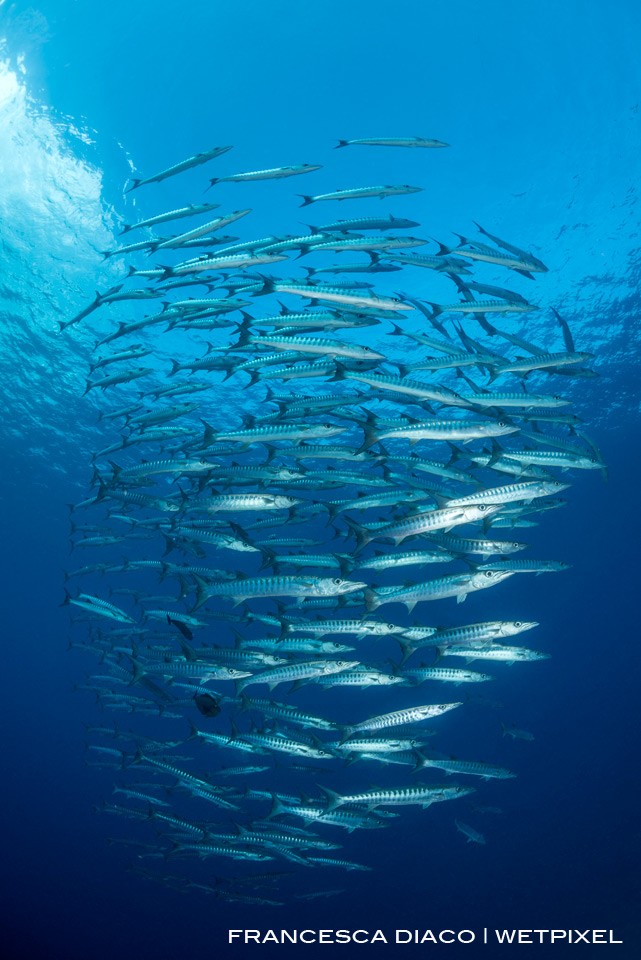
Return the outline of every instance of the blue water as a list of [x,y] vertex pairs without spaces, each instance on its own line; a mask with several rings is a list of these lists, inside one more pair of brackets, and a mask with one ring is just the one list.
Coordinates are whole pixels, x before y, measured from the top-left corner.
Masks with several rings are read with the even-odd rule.
[[[174,5],[116,0],[107,5],[44,1],[0,5],[0,230],[5,268],[0,282],[2,423],[3,617],[2,713],[3,751],[2,939],[13,958],[166,958],[228,955],[227,928],[258,928],[613,928],[625,946],[609,948],[631,960],[639,954],[638,658],[639,276],[640,25],[637,4],[542,0],[533,8],[499,2],[435,5],[416,1],[303,4],[291,2]],[[517,780],[482,785],[482,802],[502,808],[502,815],[459,814],[484,831],[487,845],[465,844],[448,803],[406,812],[393,829],[351,834],[346,855],[373,865],[374,873],[328,874],[319,887],[345,889],[338,897],[268,909],[177,892],[128,872],[132,850],[106,842],[109,837],[141,838],[138,824],[91,813],[112,792],[113,771],[87,767],[84,725],[114,720],[74,687],[95,668],[91,657],[68,650],[69,610],[61,607],[63,571],[80,558],[68,556],[68,505],[88,495],[91,453],[119,436],[96,419],[101,397],[82,398],[93,342],[111,328],[101,314],[61,336],[57,326],[118,278],[118,264],[101,265],[100,252],[114,245],[119,223],[200,199],[204,174],[188,173],[149,194],[122,195],[133,169],[142,177],[216,143],[235,144],[209,175],[301,162],[325,164],[312,180],[315,192],[369,183],[421,183],[423,193],[393,202],[299,207],[292,194],[306,192],[312,177],[279,183],[219,184],[215,197],[225,210],[255,207],[243,237],[296,232],[300,224],[389,211],[421,221],[421,234],[453,242],[452,230],[473,236],[473,220],[541,257],[551,269],[541,281],[519,281],[518,290],[564,312],[579,349],[593,351],[598,379],[573,382],[570,396],[608,463],[608,483],[596,472],[573,474],[565,509],[549,513],[527,537],[533,556],[563,559],[573,567],[558,576],[516,577],[500,588],[501,615],[542,621],[534,645],[553,654],[551,661],[497,669],[486,704],[469,704],[475,731],[452,719],[448,749],[517,770]],[[338,137],[435,136],[452,144],[443,151],[331,150]],[[547,309],[512,326],[528,338],[560,351],[563,343]],[[436,300],[452,287],[419,276],[414,292]],[[501,737],[502,720],[534,732],[532,743]],[[483,595],[467,599],[466,619],[482,619],[488,602]],[[495,956],[477,944],[449,949],[455,956]],[[158,355],[164,366],[178,344],[163,338]],[[215,392],[206,400],[212,413],[227,395]],[[121,319],[144,315],[135,305]]]

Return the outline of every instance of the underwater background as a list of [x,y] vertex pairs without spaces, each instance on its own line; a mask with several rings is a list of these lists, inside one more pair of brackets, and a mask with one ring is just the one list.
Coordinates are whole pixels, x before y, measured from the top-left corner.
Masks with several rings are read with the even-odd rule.
[[[44,0],[35,5],[0,1],[0,159],[2,468],[0,472],[4,651],[1,678],[3,797],[2,939],[13,958],[169,958],[227,954],[227,928],[612,928],[624,943],[618,955],[633,958],[639,950],[639,619],[638,614],[639,354],[640,10],[631,2],[456,3],[258,2],[172,4]],[[235,144],[226,172],[302,162],[325,164],[318,190],[363,183],[421,183],[422,194],[394,202],[393,212],[420,220],[423,235],[452,238],[452,230],[470,235],[473,220],[541,256],[551,271],[536,290],[540,303],[558,307],[570,324],[578,349],[593,352],[599,377],[573,388],[574,405],[609,466],[607,483],[597,471],[574,475],[565,506],[527,534],[535,555],[565,560],[572,568],[557,577],[526,578],[511,590],[512,611],[544,623],[549,662],[502,669],[478,711],[478,739],[466,738],[467,753],[517,770],[516,781],[484,785],[483,801],[503,810],[482,820],[486,844],[465,843],[446,804],[405,813],[400,828],[351,836],[349,853],[367,857],[375,871],[325,881],[345,891],[331,899],[256,908],[169,889],[130,872],[131,850],[107,844],[109,836],[138,836],[137,825],[94,814],[91,807],[112,794],[113,772],[87,766],[84,725],[106,721],[88,694],[73,690],[93,667],[86,657],[68,649],[69,614],[63,607],[63,572],[70,565],[68,505],[87,496],[91,453],[114,440],[97,419],[100,398],[82,397],[94,338],[80,328],[60,335],[58,324],[76,313],[117,276],[99,253],[113,245],[121,220],[152,215],[162,204],[151,196],[123,197],[126,181],[135,169],[145,176],[216,143]],[[300,216],[290,183],[247,185],[220,185],[224,204],[255,206],[252,229],[258,237],[319,219]],[[449,150],[370,153],[331,150],[338,138],[408,135],[443,138]],[[543,310],[520,327],[535,342],[546,342],[552,326]],[[171,181],[163,187],[163,209],[185,202],[185,184]],[[502,737],[502,721],[533,732],[532,742]],[[369,207],[323,213],[322,217],[378,214]]]

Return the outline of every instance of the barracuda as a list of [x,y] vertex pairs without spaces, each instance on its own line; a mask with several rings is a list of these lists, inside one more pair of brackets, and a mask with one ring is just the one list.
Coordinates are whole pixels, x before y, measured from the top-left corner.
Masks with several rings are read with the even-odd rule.
[[207,582],[196,575],[197,587],[197,597],[194,609],[198,609],[212,596],[227,597],[234,600],[235,606],[249,599],[264,597],[330,597],[341,596],[365,587],[365,583],[345,581],[339,578],[296,577],[292,576],[236,579],[232,581]]
[[348,562],[350,558],[348,554],[277,554],[270,551],[262,551],[266,554],[263,566],[271,566],[275,568],[282,565],[305,566],[340,568],[352,566]]
[[475,647],[471,648],[462,646],[449,645],[442,651],[442,655],[449,656],[463,657],[468,661],[479,659],[501,662],[505,662],[510,665],[516,662],[528,662],[549,659],[550,655],[522,647],[504,646],[494,644],[486,647]]
[[469,495],[456,498],[447,501],[447,507],[466,506],[483,503],[490,504],[505,504],[520,501],[530,503],[535,499],[556,494],[570,486],[555,480],[553,481],[538,481],[509,484],[479,491]]
[[248,698],[244,694],[241,698],[241,709],[246,710],[256,710],[267,716],[277,718],[307,728],[331,731],[337,729],[337,725],[330,721],[290,705],[271,700]]
[[396,602],[403,603],[410,613],[418,602],[422,602],[455,597],[458,603],[463,602],[469,593],[494,586],[511,575],[513,571],[503,570],[484,570],[476,573],[452,575],[429,581],[409,587],[382,587],[377,590],[365,590],[366,609],[371,610],[376,609],[385,603]]
[[201,237],[211,232],[221,229],[251,213],[251,209],[243,209],[215,219],[173,238],[171,238],[161,243],[156,247],[156,251],[169,248],[180,246],[187,241]]
[[279,640],[275,639],[268,641],[252,641],[249,645],[254,646],[261,642],[268,645],[268,649],[284,653],[295,652],[321,654],[337,654],[353,652],[356,648],[336,642],[304,637],[293,637]]
[[518,432],[518,427],[506,421],[461,419],[444,419],[442,420],[428,420],[387,430],[385,429],[377,430],[376,421],[370,421],[364,428],[364,450],[368,448],[383,439],[409,439],[412,445],[421,440],[461,440],[466,441],[479,438],[503,436]]
[[409,365],[401,365],[401,372],[404,374],[424,370],[435,371],[468,366],[476,366],[489,368],[494,366],[496,362],[495,358],[489,354],[465,352],[467,353],[459,353],[449,354],[445,357],[429,357],[417,363]]
[[371,620],[327,620],[315,621],[285,620],[282,624],[286,632],[299,633],[311,633],[321,637],[334,634],[339,635],[353,635],[358,639],[368,636],[380,637],[404,633],[405,628],[394,624]]
[[119,608],[97,597],[87,594],[79,593],[77,597],[72,597],[65,589],[65,598],[62,605],[71,604],[87,611],[117,622],[133,624],[137,621]]
[[153,373],[153,368],[149,367],[140,367],[132,370],[128,370],[118,374],[114,374],[93,382],[88,381],[84,394],[87,394],[91,389],[98,388],[105,390],[112,385],[125,384]]
[[328,812],[346,804],[355,805],[364,804],[368,810],[372,810],[379,806],[419,805],[425,809],[433,803],[452,799],[461,798],[474,791],[469,788],[458,786],[447,787],[441,786],[416,786],[384,790],[372,790],[342,796],[328,788],[322,787],[328,799]]
[[528,373],[532,371],[554,367],[582,363],[594,358],[593,354],[585,352],[577,352],[573,353],[546,353],[527,358],[498,364],[494,368],[491,380],[503,373]]
[[219,204],[205,203],[207,204],[192,204],[188,206],[176,209],[139,221],[134,224],[125,224],[123,228],[120,232],[120,236],[136,229],[154,226],[157,224],[192,216],[198,215],[209,212],[219,207]]
[[533,450],[510,450],[506,454],[510,459],[520,464],[522,469],[526,468],[531,465],[537,465],[553,467],[558,467],[562,469],[603,469],[604,463],[600,459],[586,455],[563,453],[565,452]]
[[252,318],[251,322],[253,326],[257,328],[269,326],[304,327],[308,326],[324,328],[357,326],[358,322],[353,319],[342,318],[329,311],[318,311],[301,313],[291,312],[266,317]]
[[248,686],[256,683],[268,685],[270,690],[284,682],[298,682],[348,670],[358,665],[358,661],[338,661],[316,660],[296,663],[283,667],[279,667],[259,673],[239,681],[236,688],[239,694]]
[[138,359],[149,354],[150,350],[146,347],[140,344],[134,344],[129,349],[114,355],[101,358],[90,364],[89,370],[91,374],[97,369],[113,363],[126,361],[134,359]]
[[223,182],[239,182],[283,178],[307,173],[316,171],[322,168],[321,165],[308,164],[303,164],[278,167],[235,174],[218,178],[214,178],[210,179],[210,186]]
[[498,541],[486,539],[467,539],[441,533],[432,535],[429,537],[439,546],[452,551],[451,557],[457,554],[478,554],[485,557],[510,554],[525,549],[527,544],[511,541]]
[[346,754],[353,753],[390,753],[408,751],[419,748],[422,744],[422,740],[412,739],[388,739],[364,738],[362,739],[350,739],[349,741],[332,744],[332,747],[338,751]]
[[430,767],[440,769],[449,774],[457,773],[480,777],[484,780],[497,779],[511,779],[517,777],[514,773],[504,768],[481,762],[450,759],[436,759],[426,757],[419,752],[418,769],[422,769]]
[[[376,456],[365,451],[357,453],[348,447],[337,447],[326,445],[321,445],[317,446],[304,443],[292,451],[288,451],[289,455],[299,459],[321,459],[344,460],[363,462],[375,463],[380,459]],[[361,477],[358,482],[363,482]]]
[[179,173],[203,164],[223,154],[232,149],[232,146],[217,146],[206,152],[199,153],[189,158],[161,171],[161,172],[145,179],[133,179],[132,185],[128,190],[128,192],[141,186],[156,182],[160,182]]
[[207,513],[266,510],[289,510],[303,501],[296,498],[282,495],[254,493],[246,494],[225,494],[212,496],[203,506],[196,506],[189,509]]
[[517,393],[494,393],[489,392],[464,395],[460,395],[471,406],[483,407],[514,408],[530,409],[535,408],[556,408],[568,405],[571,402],[558,396],[529,394],[525,392]]
[[448,388],[436,385],[432,386],[413,380],[373,373],[355,371],[346,368],[337,361],[334,380],[354,380],[378,389],[422,400],[433,401],[452,406],[470,406],[457,392]]
[[[444,478],[467,484],[471,484],[476,482],[467,472],[456,469],[450,464],[446,464],[413,455],[408,457],[389,456],[384,458],[386,466],[390,466],[399,465],[407,468],[412,473],[415,471],[430,473]],[[466,459],[472,459],[471,455],[468,457],[466,453]]]
[[221,681],[235,681],[250,676],[250,672],[228,667],[190,661],[176,661],[158,662],[148,661],[143,663],[132,658],[132,662],[134,670],[132,684],[138,681],[143,677],[149,675],[156,675],[171,678],[179,678],[183,677],[197,679],[200,685],[212,680]]
[[360,664],[356,667],[342,673],[317,678],[316,684],[322,687],[332,687],[336,686],[365,688],[395,685],[404,683],[403,679],[399,676],[391,674],[386,674],[375,668]]
[[418,685],[429,680],[458,684],[471,682],[484,682],[493,679],[490,675],[468,670],[442,667],[423,667],[403,671],[403,676]]
[[212,438],[214,442],[233,441],[248,445],[252,443],[265,443],[277,440],[289,440],[298,441],[308,439],[321,439],[333,437],[345,432],[346,428],[333,424],[275,424],[270,426],[245,429],[216,434],[214,433]]
[[210,257],[196,261],[188,261],[172,266],[163,267],[163,279],[188,275],[205,271],[243,269],[253,266],[273,264],[286,260],[286,256],[264,253],[259,253],[252,255],[245,255]]
[[[496,236],[491,234],[475,222],[479,232],[487,237],[499,246],[523,260],[526,260],[534,264],[540,272],[547,272],[548,268],[529,251],[525,251],[514,245],[510,244]],[[558,319],[558,314],[554,311]]]
[[391,214],[386,218],[375,218],[375,217],[336,221],[319,227],[311,226],[309,228],[313,234],[326,233],[341,233],[356,230],[379,230],[383,231],[391,229],[412,229],[421,225],[418,222],[403,218],[395,218]]
[[[202,859],[212,856],[233,858],[237,860],[260,861],[269,861],[275,859],[271,855],[258,851],[245,849],[222,844],[201,843],[197,844],[189,843],[173,842],[172,847],[166,857],[175,857],[181,854],[186,854],[194,853]],[[237,839],[242,844],[242,837]]]
[[396,726],[402,726],[432,719],[461,706],[461,702],[424,705],[404,709],[373,717],[357,724],[342,727],[343,741],[347,741],[353,734],[384,729]]
[[181,475],[208,473],[215,469],[217,464],[197,459],[176,459],[145,462],[132,467],[121,467],[112,462],[114,474],[113,479],[118,482],[131,478],[143,477],[167,473]]
[[408,137],[404,138],[364,138],[338,141],[336,148],[344,147],[350,145],[387,146],[391,146],[417,148],[443,148],[450,145],[440,140],[418,137]]
[[295,336],[266,335],[257,337],[251,337],[248,342],[251,345],[272,347],[278,350],[295,350],[301,353],[310,353],[325,357],[341,356],[349,359],[362,360],[380,360],[384,359],[383,355],[366,346],[361,346],[324,338],[318,338]]
[[284,753],[288,755],[316,759],[334,759],[334,754],[303,742],[287,737],[283,734],[278,733],[274,734],[242,734],[242,739],[251,744],[255,744],[269,752]]
[[428,242],[420,238],[412,237],[382,237],[354,237],[338,238],[314,243],[311,249],[315,252],[331,251],[335,252],[350,251],[381,251],[419,246]]
[[491,570],[498,571],[507,570],[513,573],[532,573],[536,575],[547,572],[561,572],[570,568],[570,564],[558,561],[524,560],[498,560],[490,563],[486,563],[477,567],[479,571]]
[[340,287],[317,284],[301,281],[279,281],[268,278],[264,278],[262,293],[288,293],[301,296],[312,300],[316,299],[330,301],[350,307],[397,311],[409,311],[413,308],[397,298],[379,297],[372,294],[359,294],[347,291]]
[[367,560],[355,564],[356,569],[369,569],[382,570],[393,569],[398,566],[418,565],[447,562],[454,560],[455,555],[444,550],[430,551],[410,551],[376,556]]
[[460,246],[452,248],[440,243],[437,256],[448,256],[452,255],[475,261],[483,262],[498,266],[503,266],[527,277],[536,272],[541,272],[547,269],[535,258],[526,256],[522,258],[515,255],[511,256],[487,245],[469,240],[461,235],[458,235],[461,242]]
[[344,200],[364,198],[383,198],[389,196],[395,196],[421,192],[423,188],[408,185],[394,186],[385,185],[387,186],[380,186],[356,188],[341,190],[313,196],[307,195],[300,195],[304,202],[299,206],[303,207],[315,202],[334,200],[340,201]]
[[181,403],[168,408],[163,408],[153,411],[149,411],[139,414],[132,414],[128,416],[126,420],[127,426],[143,430],[146,426],[154,426],[185,415],[190,413],[197,409],[199,405],[196,403]]
[[[345,501],[331,501],[325,504],[331,518],[338,514],[347,510],[363,510],[376,507],[393,506],[399,503],[399,493],[395,490],[388,493],[374,494],[370,496],[365,496]],[[431,492],[414,491],[408,491],[402,495],[402,503],[408,503],[419,502],[433,498]]]
[[502,508],[499,504],[480,504],[461,507],[448,507],[426,510],[421,513],[412,515],[401,520],[375,529],[361,526],[351,521],[347,522],[357,537],[357,551],[375,539],[391,539],[397,545],[407,538],[442,530],[449,531],[452,527],[487,519]]
[[470,301],[445,304],[429,303],[436,315],[448,312],[480,314],[491,313],[527,313],[538,310],[537,306],[521,301],[487,300],[482,301]]
[[458,273],[469,273],[464,261],[454,257],[408,253],[393,251],[385,255],[383,259],[396,263],[400,263],[419,268],[429,269],[448,273],[455,271]]
[[275,795],[269,818],[284,815],[302,818],[306,823],[315,822],[323,823],[344,828],[349,832],[359,829],[380,829],[385,825],[380,816],[367,812],[329,809],[324,805],[303,804],[298,801],[287,803]]

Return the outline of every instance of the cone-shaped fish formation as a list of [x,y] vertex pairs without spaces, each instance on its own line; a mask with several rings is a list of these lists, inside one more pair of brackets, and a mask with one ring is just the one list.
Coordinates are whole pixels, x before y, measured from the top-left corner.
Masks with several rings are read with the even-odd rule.
[[[282,876],[296,870],[296,897],[324,896],[319,873],[372,868],[349,855],[354,831],[388,828],[402,833],[401,807],[457,801],[456,811],[473,809],[468,794],[516,774],[477,755],[450,757],[447,726],[460,732],[475,724],[461,691],[476,690],[509,664],[544,660],[549,654],[522,644],[520,636],[538,623],[501,618],[501,582],[516,574],[561,571],[561,560],[526,559],[522,534],[553,506],[575,470],[605,468],[556,385],[569,389],[591,375],[564,319],[555,312],[561,344],[535,345],[514,332],[518,317],[537,307],[509,286],[547,271],[540,259],[479,227],[481,238],[424,252],[416,221],[367,207],[374,196],[405,205],[419,188],[406,185],[350,185],[330,193],[305,194],[303,204],[350,200],[349,216],[292,236],[251,237],[251,211],[197,203],[201,189],[243,191],[242,182],[314,174],[319,165],[301,164],[208,176],[174,210],[163,210],[161,182],[226,154],[221,146],[132,183],[150,203],[145,219],[123,227],[136,241],[105,253],[111,265],[133,255],[120,280],[60,326],[109,324],[97,345],[86,390],[105,429],[105,448],[94,455],[93,490],[72,511],[72,546],[84,565],[68,572],[66,597],[86,633],[73,642],[100,661],[86,685],[106,710],[128,713],[131,723],[95,728],[87,762],[119,771],[104,811],[142,822],[136,848],[151,858],[143,874],[179,889],[195,888],[229,900],[276,905]],[[440,140],[401,138],[341,141],[338,146],[444,147]],[[474,841],[483,835],[453,815],[452,824]],[[430,283],[460,296],[436,304]],[[471,618],[460,603],[482,589]],[[245,238],[222,236],[231,223]]]

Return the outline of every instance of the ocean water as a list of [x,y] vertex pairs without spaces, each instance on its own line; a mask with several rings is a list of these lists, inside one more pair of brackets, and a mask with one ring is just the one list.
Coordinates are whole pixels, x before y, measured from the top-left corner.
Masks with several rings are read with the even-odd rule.
[[[638,594],[639,280],[640,15],[635,4],[544,0],[531,9],[499,2],[440,5],[407,0],[396,3],[191,3],[184,9],[156,3],[18,2],[0,2],[0,226],[4,266],[0,287],[4,653],[2,675],[4,857],[1,938],[12,958],[188,958],[254,949],[227,946],[227,929],[433,929],[533,928],[612,929],[624,946],[609,947],[627,960],[639,954]],[[578,349],[592,351],[597,378],[560,383],[609,466],[607,483],[597,471],[573,471],[564,509],[542,515],[540,526],[523,532],[531,556],[564,560],[572,569],[556,575],[517,577],[457,608],[453,600],[438,601],[439,620],[470,622],[492,615],[541,621],[522,643],[552,654],[547,662],[492,667],[493,679],[448,724],[438,749],[508,767],[519,775],[514,780],[476,783],[475,802],[500,808],[501,813],[475,813],[466,802],[407,809],[388,829],[350,833],[339,856],[371,865],[372,873],[308,870],[280,860],[265,869],[285,870],[280,908],[236,903],[150,881],[130,869],[155,865],[108,838],[150,839],[149,826],[93,812],[110,794],[121,772],[89,765],[87,726],[114,722],[87,692],[73,690],[97,668],[91,656],[66,647],[81,635],[63,601],[64,571],[92,560],[77,549],[69,555],[69,505],[89,496],[93,453],[118,439],[119,432],[98,413],[128,402],[130,387],[83,396],[95,342],[120,321],[144,316],[144,304],[100,312],[61,333],[58,327],[119,279],[124,261],[102,260],[124,223],[201,199],[208,176],[302,162],[324,164],[312,178],[217,186],[206,195],[227,211],[252,206],[251,223],[223,231],[245,238],[297,232],[305,224],[390,212],[422,223],[413,233],[455,244],[454,232],[477,237],[474,221],[543,259],[550,271],[535,282],[519,278],[514,287],[540,304],[539,312],[497,324],[551,350],[564,349],[550,306],[567,318]],[[294,194],[373,183],[417,183],[424,191],[407,197],[299,207]],[[261,412],[255,397],[213,376],[201,410],[235,427],[242,412]],[[206,167],[125,195],[128,177],[145,176],[214,144],[233,144],[235,149]],[[421,135],[448,141],[448,150],[332,149],[338,138]],[[204,338],[171,334],[154,340],[154,366],[167,371],[171,357],[198,355]],[[451,303],[453,287],[431,272],[408,279],[416,296]],[[346,790],[388,778],[353,766],[343,773]],[[485,845],[464,842],[455,816],[483,831]],[[364,692],[362,705],[394,710],[393,688],[382,697]],[[502,722],[533,732],[532,742],[503,737]],[[328,899],[299,900],[296,894],[317,889],[342,891]],[[211,882],[223,869],[195,864],[194,877]],[[495,956],[478,941],[451,954]],[[310,691],[308,703],[318,710],[335,695]],[[189,875],[192,862],[179,857],[166,870]],[[148,718],[138,728],[151,737],[164,727]],[[542,945],[537,956],[561,955],[568,947]],[[505,272],[489,272],[485,282],[508,284]],[[432,623],[432,606],[422,603],[414,613]],[[395,290],[392,274],[376,284],[386,294]],[[369,328],[367,343],[381,345],[379,328]],[[458,698],[430,691],[424,700]],[[120,550],[96,557],[118,562]]]

